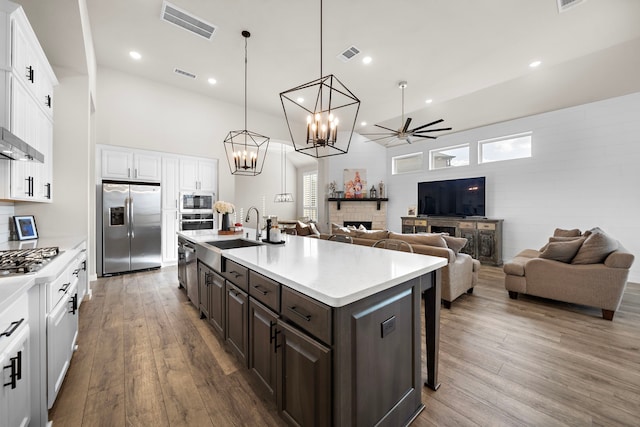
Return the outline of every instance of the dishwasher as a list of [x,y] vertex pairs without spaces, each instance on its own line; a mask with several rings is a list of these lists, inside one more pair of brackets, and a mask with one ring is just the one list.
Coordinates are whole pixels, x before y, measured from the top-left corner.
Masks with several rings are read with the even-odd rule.
[[187,240],[185,239],[179,238],[178,253],[178,276],[180,284],[186,291],[188,297],[195,306],[199,308],[198,280],[197,273],[197,262],[195,245]]

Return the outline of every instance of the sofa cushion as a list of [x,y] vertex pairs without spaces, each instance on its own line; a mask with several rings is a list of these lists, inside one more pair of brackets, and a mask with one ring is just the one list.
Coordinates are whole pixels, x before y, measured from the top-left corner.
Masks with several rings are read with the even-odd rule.
[[525,266],[526,262],[532,258],[526,257],[517,256],[504,264],[503,269],[504,273],[508,275],[521,276],[525,276]]
[[580,248],[578,252],[571,262],[573,264],[596,264],[603,263],[607,256],[613,252],[618,248],[618,243],[619,242],[600,230],[593,232],[593,229]]
[[331,225],[331,234],[333,234],[352,235],[352,233],[350,229],[346,227],[343,227],[337,224],[333,223]]
[[448,247],[442,235],[438,233],[416,234],[402,234],[398,233],[390,232],[388,237],[392,239],[397,239],[405,241],[411,244],[418,244],[446,248]]
[[540,254],[540,258],[550,259],[565,263],[569,263],[573,259],[580,249],[586,238],[579,238],[577,239],[553,242],[548,243],[546,249]]
[[361,230],[359,229],[355,231],[355,237],[366,239],[375,240],[385,239],[388,238],[389,232],[386,230]]
[[446,243],[448,248],[452,249],[456,255],[457,254],[458,254],[462,248],[466,245],[468,240],[464,238],[455,237],[447,235],[442,236]]
[[576,237],[581,235],[581,231],[578,229],[565,230],[565,229],[556,228],[554,232],[554,237]]

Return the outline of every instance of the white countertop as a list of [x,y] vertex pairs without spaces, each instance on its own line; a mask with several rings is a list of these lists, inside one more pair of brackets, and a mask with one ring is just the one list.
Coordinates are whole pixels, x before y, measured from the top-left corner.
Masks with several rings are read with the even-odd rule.
[[2,311],[19,296],[30,289],[33,285],[48,282],[56,278],[59,274],[70,262],[74,260],[80,250],[78,247],[87,239],[83,236],[75,237],[45,238],[23,241],[12,241],[0,243],[0,251],[16,249],[27,249],[41,247],[52,247],[57,246],[62,252],[38,272],[16,276],[6,277],[0,277],[0,311]]
[[[332,307],[341,307],[445,266],[448,262],[443,258],[370,247],[354,244],[349,244],[299,236],[284,235],[285,244],[281,245],[266,244],[258,246],[224,250],[222,255],[249,268]],[[186,231],[177,233],[194,242],[202,242],[243,238],[249,231],[250,240],[255,240],[255,230],[245,229],[242,235],[220,235],[211,230]]]

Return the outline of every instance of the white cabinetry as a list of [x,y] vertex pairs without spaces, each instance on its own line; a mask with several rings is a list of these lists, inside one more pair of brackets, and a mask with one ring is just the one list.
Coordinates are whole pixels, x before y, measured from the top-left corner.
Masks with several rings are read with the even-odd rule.
[[180,191],[198,190],[216,192],[217,186],[217,168],[218,164],[217,160],[204,159],[185,157],[180,157]]
[[31,409],[30,380],[30,365],[29,338],[30,330],[28,324],[28,297],[26,293],[0,314],[0,368],[0,426],[25,426],[29,425]]
[[178,258],[177,248],[178,242],[177,232],[178,228],[177,210],[163,210],[162,215],[162,261],[167,264],[176,263]]
[[129,150],[105,149],[102,150],[102,178],[128,180],[134,181],[157,182],[161,182],[161,158],[159,155],[137,152]]
[[177,247],[178,216],[179,182],[179,160],[177,156],[164,156],[162,160],[162,179],[161,183],[162,199],[162,259],[163,263],[168,264],[176,263],[178,258]]
[[44,155],[44,163],[19,161],[3,162],[0,166],[0,173],[7,178],[0,186],[0,197],[15,200],[50,202],[52,197],[53,103],[53,88],[57,83],[54,73],[21,7],[8,3],[1,3],[0,8],[0,80],[4,85],[5,102],[0,103],[0,125],[6,128]]

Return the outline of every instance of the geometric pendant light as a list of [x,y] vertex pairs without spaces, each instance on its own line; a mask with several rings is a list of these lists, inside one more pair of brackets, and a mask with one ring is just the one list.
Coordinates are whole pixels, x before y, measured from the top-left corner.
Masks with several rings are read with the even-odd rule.
[[347,154],[355,126],[361,101],[332,74],[323,76],[322,61],[322,17],[323,13],[322,0],[320,0],[320,78],[285,91],[279,94],[295,151],[317,158],[343,154]]
[[231,173],[237,175],[255,176],[261,173],[267,152],[270,138],[251,131],[247,130],[247,40],[250,36],[249,31],[242,31],[242,35],[245,39],[245,64],[244,87],[244,130],[230,131],[224,141],[225,150]]

